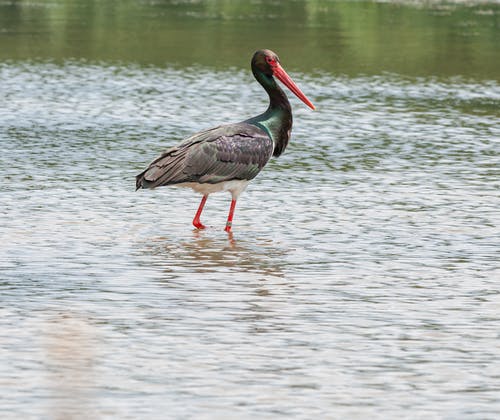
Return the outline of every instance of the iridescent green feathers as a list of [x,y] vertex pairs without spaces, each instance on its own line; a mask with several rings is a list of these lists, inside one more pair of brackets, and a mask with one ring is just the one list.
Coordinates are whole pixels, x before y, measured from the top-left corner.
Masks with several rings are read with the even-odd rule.
[[269,50],[258,50],[252,58],[251,65],[253,75],[266,91],[268,93],[270,102],[269,106],[265,112],[255,117],[249,119],[245,121],[252,124],[256,124],[264,127],[271,137],[274,144],[273,156],[278,157],[283,153],[288,144],[292,127],[292,113],[290,104],[286,95],[279,85],[275,81],[273,74],[266,61],[266,57],[272,56],[279,63],[278,55]]

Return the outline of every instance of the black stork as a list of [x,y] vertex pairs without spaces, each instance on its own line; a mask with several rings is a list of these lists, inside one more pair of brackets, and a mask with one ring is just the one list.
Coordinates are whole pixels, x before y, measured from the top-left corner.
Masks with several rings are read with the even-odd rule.
[[263,168],[272,156],[278,157],[283,153],[289,141],[292,125],[292,116],[291,107],[286,95],[276,82],[273,76],[277,78],[311,109],[316,109],[281,66],[278,56],[272,51],[265,49],[256,51],[251,62],[253,75],[269,95],[270,103],[266,111],[257,116],[235,124],[223,125],[199,132],[185,139],[180,143],[164,152],[136,177],[136,188],[152,188],[169,185],[189,187],[203,195],[202,199],[192,223],[198,229],[206,228],[199,219],[209,194],[221,191],[230,191],[232,198],[225,231],[230,232],[237,199],[249,183]]

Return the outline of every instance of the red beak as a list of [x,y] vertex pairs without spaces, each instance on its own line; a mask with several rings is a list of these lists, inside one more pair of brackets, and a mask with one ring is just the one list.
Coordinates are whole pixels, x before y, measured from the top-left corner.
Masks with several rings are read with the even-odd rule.
[[273,75],[275,76],[286,86],[303,102],[312,109],[315,110],[315,107],[284,70],[278,62],[273,67]]

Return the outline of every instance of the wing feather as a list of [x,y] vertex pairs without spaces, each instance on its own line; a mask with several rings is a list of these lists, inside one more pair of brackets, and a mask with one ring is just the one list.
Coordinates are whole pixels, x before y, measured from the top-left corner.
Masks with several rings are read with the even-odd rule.
[[153,188],[160,186],[188,182],[215,183],[237,179],[242,180],[249,180],[254,178],[266,164],[273,152],[273,146],[272,141],[265,131],[249,123],[241,123],[231,125],[221,126],[198,133],[186,139],[176,146],[167,150],[152,162],[147,169],[136,177],[136,188]]

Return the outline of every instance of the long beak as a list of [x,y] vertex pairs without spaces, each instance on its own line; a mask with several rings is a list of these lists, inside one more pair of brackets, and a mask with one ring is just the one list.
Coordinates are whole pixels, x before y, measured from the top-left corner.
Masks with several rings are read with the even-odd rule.
[[315,107],[284,70],[278,62],[273,67],[273,74],[299,98],[303,102],[312,109],[315,110]]

